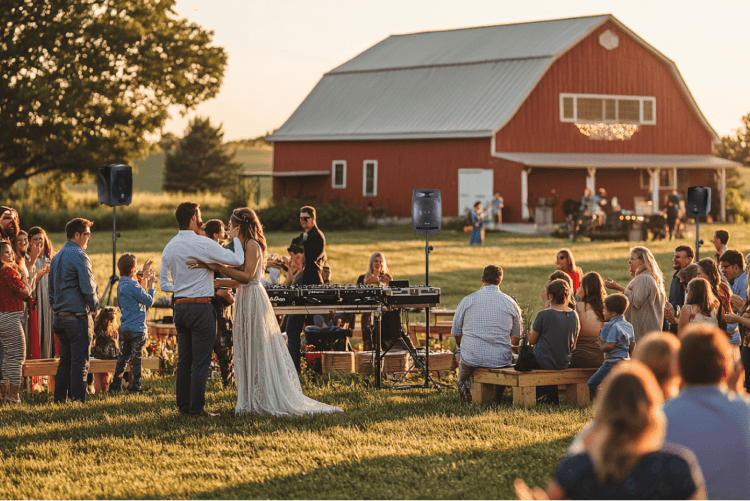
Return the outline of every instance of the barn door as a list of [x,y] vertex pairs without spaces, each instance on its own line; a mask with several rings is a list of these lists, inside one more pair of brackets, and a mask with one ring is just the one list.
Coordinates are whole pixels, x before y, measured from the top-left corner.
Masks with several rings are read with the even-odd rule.
[[458,169],[458,215],[462,216],[466,214],[467,209],[470,211],[476,201],[481,201],[484,208],[489,203],[493,196],[494,178],[494,171],[491,169]]

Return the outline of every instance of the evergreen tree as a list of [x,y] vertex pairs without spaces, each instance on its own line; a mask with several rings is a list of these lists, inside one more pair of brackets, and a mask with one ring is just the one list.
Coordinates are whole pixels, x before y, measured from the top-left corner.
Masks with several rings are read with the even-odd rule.
[[223,136],[222,125],[214,128],[210,123],[210,119],[197,117],[190,121],[185,137],[181,139],[175,149],[166,153],[163,190],[168,191],[180,191],[188,193],[194,193],[200,191],[217,191],[234,185],[238,182],[237,173],[242,164],[234,162],[235,152],[229,151],[223,143]]

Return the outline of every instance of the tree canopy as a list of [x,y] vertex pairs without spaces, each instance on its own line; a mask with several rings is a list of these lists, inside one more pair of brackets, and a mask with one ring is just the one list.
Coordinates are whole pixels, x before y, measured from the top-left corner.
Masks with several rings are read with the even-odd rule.
[[185,137],[181,139],[174,150],[166,152],[166,156],[163,187],[165,191],[180,191],[190,193],[219,190],[238,184],[237,172],[241,164],[234,162],[235,152],[228,149],[223,143],[224,133],[221,126],[213,127],[208,118],[197,117],[190,121]]
[[81,179],[102,165],[125,162],[149,150],[147,135],[160,131],[169,116],[169,106],[180,106],[183,112],[218,94],[228,57],[223,48],[212,45],[213,32],[178,16],[174,10],[175,0],[6,0],[0,10],[0,68],[0,193],[19,180],[46,173],[71,174]]
[[727,159],[741,163],[745,166],[750,166],[750,113],[741,118],[744,125],[744,130],[740,129],[736,129],[736,135],[732,136],[723,136],[720,142],[715,146],[714,151],[715,155]]

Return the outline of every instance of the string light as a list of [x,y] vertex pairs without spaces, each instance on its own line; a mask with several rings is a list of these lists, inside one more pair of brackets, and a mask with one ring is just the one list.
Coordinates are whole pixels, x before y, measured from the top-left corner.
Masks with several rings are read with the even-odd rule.
[[606,140],[610,141],[617,140],[629,140],[633,134],[639,130],[639,124],[618,124],[596,123],[574,123],[581,133],[593,140]]

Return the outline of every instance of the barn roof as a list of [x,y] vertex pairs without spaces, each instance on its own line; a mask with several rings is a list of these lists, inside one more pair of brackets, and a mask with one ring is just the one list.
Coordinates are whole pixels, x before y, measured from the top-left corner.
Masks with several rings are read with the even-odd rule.
[[641,39],[610,14],[597,16],[390,36],[347,62],[325,74],[284,125],[266,139],[273,141],[358,140],[490,137],[510,120],[554,61],[605,22],[610,21],[647,48],[670,68],[688,101],[716,142],[718,137],[697,106],[674,63]]

